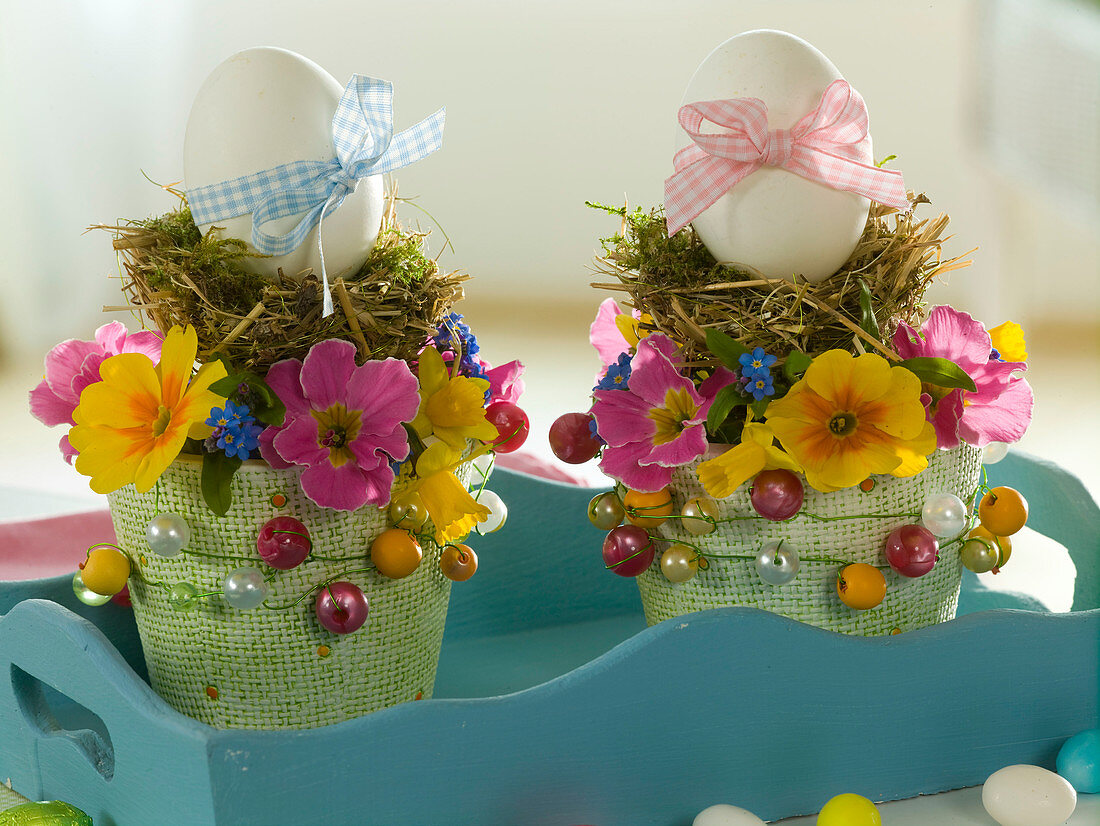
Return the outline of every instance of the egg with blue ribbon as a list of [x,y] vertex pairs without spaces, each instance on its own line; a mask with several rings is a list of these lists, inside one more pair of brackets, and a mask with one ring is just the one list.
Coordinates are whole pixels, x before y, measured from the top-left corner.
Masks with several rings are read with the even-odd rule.
[[311,270],[325,282],[325,315],[333,311],[329,285],[338,277],[354,273],[363,265],[376,241],[384,212],[383,174],[421,159],[441,146],[444,118],[443,110],[396,134],[393,127],[393,86],[387,81],[355,74],[344,87],[316,63],[287,50],[264,47],[238,52],[216,67],[198,91],[188,119],[184,145],[184,174],[188,203],[197,226],[204,235],[216,226],[223,237],[242,239],[258,257],[244,259],[245,268],[273,278],[279,273],[298,279]]

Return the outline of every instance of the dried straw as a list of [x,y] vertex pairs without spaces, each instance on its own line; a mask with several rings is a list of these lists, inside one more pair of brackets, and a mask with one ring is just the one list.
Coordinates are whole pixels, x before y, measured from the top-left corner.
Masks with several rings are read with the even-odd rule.
[[390,356],[411,361],[463,293],[464,272],[444,272],[423,252],[426,233],[400,228],[395,216],[396,195],[391,193],[377,242],[364,266],[355,274],[336,279],[333,290],[336,313],[323,320],[320,280],[309,269],[293,278],[280,272],[277,281],[246,271],[241,263],[249,256],[244,242],[220,237],[216,229],[201,237],[185,203],[179,209],[156,218],[97,228],[111,231],[124,268],[123,291],[130,303],[123,307],[104,307],[108,311],[138,309],[163,333],[175,325],[193,325],[198,333],[200,361],[223,355],[236,367],[264,373],[271,364],[286,358],[303,358],[313,344],[334,337],[356,343],[359,361]]
[[[849,259],[834,275],[816,284],[769,278],[748,266],[717,263],[689,226],[669,239],[662,210],[642,211],[593,206],[623,216],[619,234],[604,240],[604,255],[596,259],[596,272],[617,278],[615,282],[592,283],[593,288],[627,292],[631,306],[653,317],[652,328],[683,344],[687,364],[702,367],[718,364],[705,346],[707,329],[722,331],[749,347],[760,347],[784,360],[795,349],[812,356],[836,347],[856,353],[877,352],[891,359],[899,358],[888,343],[899,322],[914,323],[921,319],[923,293],[937,275],[969,265],[964,256],[945,259],[940,253],[949,216],[917,220],[912,208],[929,202],[926,197],[909,195],[913,207],[901,213],[873,202],[863,235]],[[881,335],[873,336],[861,323],[860,282],[866,283]]]

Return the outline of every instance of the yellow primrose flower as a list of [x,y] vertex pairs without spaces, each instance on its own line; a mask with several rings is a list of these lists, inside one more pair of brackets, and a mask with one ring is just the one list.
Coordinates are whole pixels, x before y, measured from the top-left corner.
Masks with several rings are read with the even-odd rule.
[[142,353],[125,353],[108,358],[100,365],[100,381],[85,388],[72,418],[76,424],[69,432],[70,442],[79,453],[74,466],[81,473],[90,477],[90,488],[99,493],[110,493],[132,482],[140,493],[148,491],[181,450],[187,437],[206,438],[213,430],[203,423],[213,407],[226,399],[207,388],[227,374],[221,361],[203,365],[192,379],[198,341],[194,328],[172,327],[164,341],[159,365]]
[[499,435],[495,426],[485,418],[485,392],[490,386],[488,381],[461,376],[450,376],[440,353],[434,347],[428,347],[420,354],[418,370],[421,404],[412,426],[423,439],[433,434],[451,447],[460,451],[465,449],[468,439],[478,439],[488,442],[494,441]]
[[1023,331],[1020,325],[1011,321],[1007,321],[988,331],[994,348],[1004,362],[1026,362],[1028,356]]
[[798,472],[803,469],[789,454],[774,445],[774,434],[767,424],[750,422],[744,426],[740,443],[716,458],[701,463],[698,468],[699,479],[708,494],[716,498],[727,498],[742,484],[763,470],[770,469],[786,469]]
[[[643,312],[638,319],[629,314],[621,314],[615,317],[615,325],[629,346],[630,350],[636,350],[639,341],[652,331],[653,320],[651,315]],[[647,329],[645,333],[642,329],[643,324]]]
[[856,485],[875,472],[909,477],[927,468],[927,456],[937,447],[934,427],[926,419],[919,378],[903,367],[891,367],[883,357],[871,353],[855,357],[845,351],[831,350],[815,358],[803,377],[783,398],[769,404],[766,421],[786,451],[801,464],[809,485],[823,492]]
[[418,493],[436,530],[436,541],[441,544],[459,540],[468,535],[478,522],[486,521],[491,510],[477,502],[455,475],[454,470],[465,460],[459,451],[453,449],[443,442],[435,442],[426,449],[416,461],[416,477],[402,493]]

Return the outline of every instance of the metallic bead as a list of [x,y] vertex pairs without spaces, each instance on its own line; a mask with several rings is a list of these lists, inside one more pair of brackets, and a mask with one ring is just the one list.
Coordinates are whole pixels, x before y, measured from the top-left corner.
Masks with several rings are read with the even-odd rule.
[[684,506],[681,512],[683,517],[680,522],[685,531],[693,535],[706,535],[714,532],[717,527],[714,522],[719,518],[719,511],[718,504],[714,499],[707,497],[697,497],[688,501]]
[[588,516],[593,525],[600,530],[609,531],[621,524],[625,516],[625,509],[613,490],[596,495],[590,502],[588,508]]
[[699,569],[698,553],[691,547],[681,544],[676,544],[671,546],[662,554],[660,562],[661,570],[667,580],[674,583],[683,583],[695,577]]

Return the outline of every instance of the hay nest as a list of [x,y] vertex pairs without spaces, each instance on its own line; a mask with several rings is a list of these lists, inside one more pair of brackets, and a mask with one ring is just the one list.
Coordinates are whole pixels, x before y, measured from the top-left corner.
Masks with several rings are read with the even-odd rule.
[[889,358],[898,359],[889,342],[899,322],[914,323],[921,318],[923,293],[936,276],[971,263],[963,257],[944,259],[940,253],[949,216],[920,221],[912,215],[916,205],[930,203],[927,198],[910,194],[911,208],[901,213],[873,202],[862,238],[848,260],[834,275],[816,284],[768,278],[748,266],[718,263],[689,226],[669,238],[662,210],[623,209],[590,203],[594,207],[621,216],[620,233],[603,240],[604,255],[596,259],[596,272],[615,277],[618,281],[593,283],[594,288],[627,292],[632,306],[653,318],[649,328],[663,333],[683,345],[685,362],[692,367],[713,367],[719,363],[706,347],[706,330],[715,328],[750,348],[759,347],[783,360],[795,350],[813,357],[834,347],[857,353],[876,351]]
[[249,256],[246,245],[240,240],[222,238],[215,229],[201,236],[184,201],[178,209],[156,218],[97,228],[114,232],[114,247],[120,254],[124,270],[123,291],[130,303],[121,307],[104,307],[105,311],[139,310],[163,333],[175,325],[191,325],[197,330],[200,361],[225,356],[235,367],[264,373],[271,364],[287,358],[303,358],[314,343],[331,338],[350,340],[358,346],[358,361],[389,357],[413,360],[455,303],[463,298],[464,273],[442,271],[424,252],[425,233],[400,228],[395,217],[396,196],[391,192],[377,242],[364,266],[355,274],[334,280],[332,289],[336,313],[322,319],[322,290],[319,277],[308,270],[292,278],[281,272],[277,281],[249,272],[242,265]]

